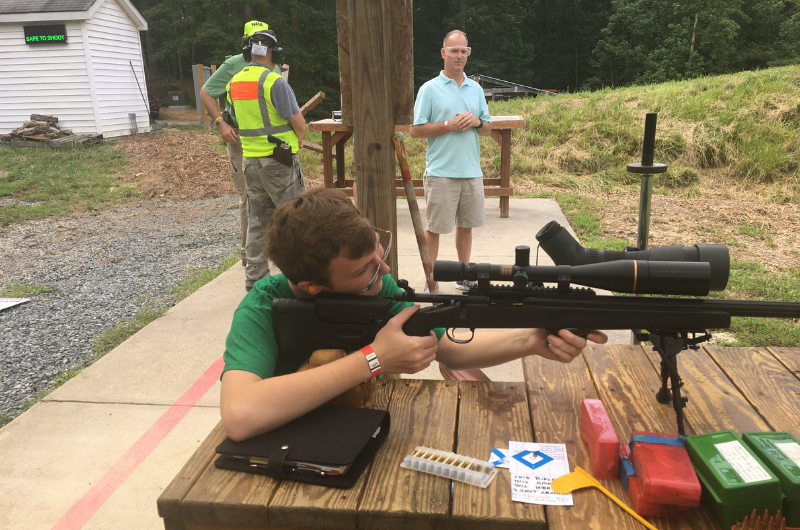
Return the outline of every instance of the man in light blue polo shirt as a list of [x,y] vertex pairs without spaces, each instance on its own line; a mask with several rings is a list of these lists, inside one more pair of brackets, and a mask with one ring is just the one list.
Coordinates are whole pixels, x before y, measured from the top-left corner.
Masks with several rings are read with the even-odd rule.
[[[445,36],[441,51],[444,67],[439,76],[425,83],[418,92],[414,112],[414,121],[410,131],[412,138],[426,138],[428,143],[424,179],[426,203],[426,240],[432,263],[438,257],[439,235],[451,232],[455,222],[456,230],[456,248],[459,262],[469,262],[472,243],[472,228],[485,225],[483,175],[480,165],[479,135],[490,136],[491,122],[482,88],[463,73],[470,51],[465,33],[455,29]],[[455,286],[463,291],[469,289],[475,282],[461,281]]]

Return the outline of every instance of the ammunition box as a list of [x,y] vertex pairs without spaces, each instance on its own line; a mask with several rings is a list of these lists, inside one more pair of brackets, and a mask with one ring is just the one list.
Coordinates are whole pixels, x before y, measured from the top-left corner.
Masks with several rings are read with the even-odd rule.
[[751,514],[754,509],[760,514],[767,510],[774,515],[781,506],[782,497],[779,480],[733,430],[690,436],[686,438],[688,452],[702,486],[702,500],[717,520],[723,529],[732,527],[736,522]]

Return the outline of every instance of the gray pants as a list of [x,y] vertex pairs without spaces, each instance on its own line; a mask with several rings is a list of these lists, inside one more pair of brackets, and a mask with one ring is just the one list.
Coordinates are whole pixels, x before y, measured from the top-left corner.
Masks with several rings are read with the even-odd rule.
[[239,209],[241,232],[241,254],[242,260],[246,258],[245,251],[247,236],[248,218],[247,209],[247,190],[244,177],[242,160],[243,156],[241,141],[237,136],[237,144],[227,144],[227,153],[229,158],[231,169],[231,177],[235,188],[239,194]]
[[272,158],[264,157],[251,158],[243,156],[244,173],[247,190],[247,199],[248,223],[246,245],[246,287],[251,287],[254,283],[270,274],[267,248],[266,227],[275,209],[279,206],[293,199],[306,188],[298,157],[294,154],[292,167],[286,166]]

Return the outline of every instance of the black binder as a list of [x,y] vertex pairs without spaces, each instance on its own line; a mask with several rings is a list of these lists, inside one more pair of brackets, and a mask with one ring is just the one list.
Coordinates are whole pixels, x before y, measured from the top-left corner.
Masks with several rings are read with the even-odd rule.
[[227,438],[215,449],[220,455],[215,462],[215,467],[340,488],[348,488],[353,485],[372,459],[388,434],[391,425],[388,411],[326,405],[271,431],[237,443]]

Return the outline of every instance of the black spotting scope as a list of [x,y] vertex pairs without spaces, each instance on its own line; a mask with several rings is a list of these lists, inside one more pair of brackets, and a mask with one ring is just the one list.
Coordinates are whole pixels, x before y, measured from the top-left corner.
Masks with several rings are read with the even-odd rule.
[[550,221],[535,235],[541,247],[553,260],[558,265],[582,265],[623,260],[647,260],[651,262],[706,262],[710,264],[711,274],[709,289],[713,291],[722,291],[726,288],[730,269],[730,258],[727,246],[718,244],[704,244],[687,247],[680,245],[663,246],[645,250],[634,249],[618,251],[591,249],[583,247],[565,228],[555,221]]
[[532,266],[527,263],[531,247],[521,246],[517,249],[517,265],[496,265],[485,263],[467,263],[437,260],[434,264],[434,277],[436,281],[478,280],[480,290],[482,281],[513,281],[516,287],[524,288],[530,283],[554,282],[558,284],[559,290],[567,289],[572,283],[621,293],[707,296],[711,280],[711,265],[706,262],[691,262],[628,260],[573,266],[566,265],[550,266]]

